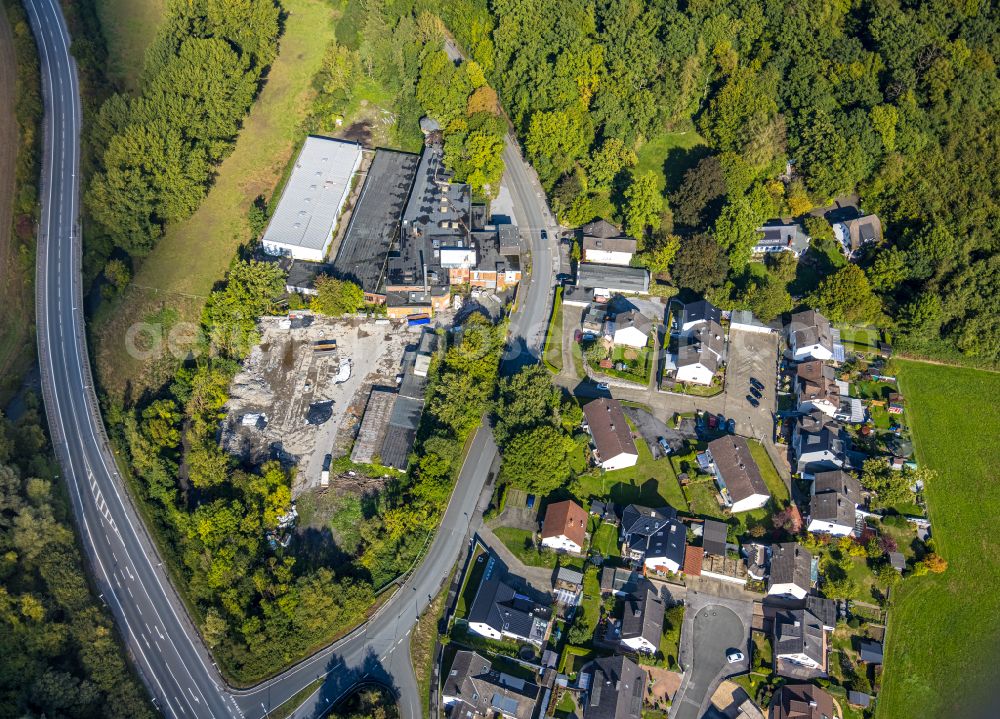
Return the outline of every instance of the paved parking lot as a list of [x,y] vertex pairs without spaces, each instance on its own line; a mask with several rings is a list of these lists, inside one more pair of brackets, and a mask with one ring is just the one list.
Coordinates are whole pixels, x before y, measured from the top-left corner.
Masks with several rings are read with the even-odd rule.
[[[778,357],[778,336],[771,334],[762,334],[740,330],[731,330],[729,335],[728,358],[725,398],[721,412],[727,417],[736,418],[738,434],[763,440],[772,436],[773,428],[773,417],[777,407],[776,392]],[[755,408],[747,401],[746,396],[750,390],[750,377],[756,378],[764,384],[763,396],[759,407]]]

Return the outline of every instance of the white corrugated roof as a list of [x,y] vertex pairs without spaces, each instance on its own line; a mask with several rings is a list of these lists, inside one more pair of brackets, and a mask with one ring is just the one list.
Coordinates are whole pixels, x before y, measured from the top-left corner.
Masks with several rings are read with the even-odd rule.
[[306,138],[278,205],[263,236],[263,243],[301,247],[316,250],[323,249],[336,222],[339,210],[350,187],[350,182],[361,156],[362,149],[359,144],[319,137],[311,136]]

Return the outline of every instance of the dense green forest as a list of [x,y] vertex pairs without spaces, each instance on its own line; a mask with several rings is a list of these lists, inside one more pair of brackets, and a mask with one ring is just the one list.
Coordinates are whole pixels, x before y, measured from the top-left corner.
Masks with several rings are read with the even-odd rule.
[[[602,215],[619,221],[642,242],[642,259],[664,283],[706,292],[722,306],[747,306],[773,317],[802,300],[820,306],[841,321],[868,323],[894,329],[898,345],[919,353],[993,363],[1000,359],[1000,321],[993,310],[1000,300],[999,222],[1000,98],[1000,18],[996,4],[987,2],[822,1],[813,3],[608,0],[494,0],[459,0],[438,5],[446,24],[495,87],[564,224],[576,225]],[[865,210],[881,216],[887,241],[861,258],[862,274],[844,266],[827,230],[815,226],[814,247],[800,267],[748,263],[755,228],[770,218],[799,216],[856,191]],[[706,145],[668,152],[663,168],[641,169],[637,159],[646,145],[672,133],[698,131]],[[409,2],[387,4],[409,13]]]
[[154,716],[141,684],[130,673],[110,618],[90,591],[71,522],[70,510],[41,421],[38,398],[29,393],[26,410],[14,423],[0,416],[0,624],[0,717],[88,717],[128,718]]
[[167,17],[154,45],[148,49],[140,83],[143,91],[136,97],[116,93],[105,101],[88,134],[92,145],[101,149],[99,162],[86,194],[88,212],[113,245],[137,256],[147,253],[162,234],[164,224],[188,217],[201,202],[216,166],[231,150],[241,123],[259,89],[262,75],[276,55],[279,30],[279,7],[272,2],[225,2],[221,0],[177,0],[170,2]]

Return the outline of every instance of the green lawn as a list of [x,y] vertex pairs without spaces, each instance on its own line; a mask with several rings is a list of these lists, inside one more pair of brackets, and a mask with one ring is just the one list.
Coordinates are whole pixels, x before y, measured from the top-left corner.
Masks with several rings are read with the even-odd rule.
[[779,475],[765,447],[759,442],[752,440],[748,440],[748,444],[751,454],[758,466],[762,476],[776,504],[783,508],[789,504],[790,496],[788,488]]
[[652,171],[658,175],[660,187],[672,193],[679,185],[684,173],[707,154],[705,141],[689,122],[687,127],[671,132],[663,131],[652,136],[637,150],[638,163],[635,169],[636,174]]
[[641,440],[636,443],[640,459],[634,467],[605,472],[596,471],[580,477],[573,482],[572,490],[580,500],[586,500],[593,496],[602,499],[610,499],[616,503],[626,505],[632,503],[653,507],[667,504],[679,510],[687,510],[687,504],[670,462],[665,458],[654,460],[646,443]]
[[684,615],[684,604],[668,608],[665,616],[664,631],[660,641],[659,650],[666,662],[668,668],[675,669],[678,664],[680,636]]
[[494,533],[512,553],[526,565],[554,568],[557,564],[573,566],[582,565],[582,559],[566,555],[560,555],[553,551],[548,550],[540,551],[536,549],[533,537],[533,533],[523,529],[508,527],[495,527]]
[[548,327],[543,355],[543,361],[552,373],[559,373],[563,367],[562,351],[563,331],[563,312],[562,301],[563,287],[558,287],[555,292],[553,310]]
[[596,551],[600,552],[604,557],[620,557],[620,548],[618,543],[619,535],[618,529],[615,525],[608,523],[598,523],[596,529],[592,531],[591,538],[591,548]]
[[470,607],[474,601],[483,577],[489,556],[486,550],[480,549],[472,559],[462,585],[458,599],[455,615],[458,619],[466,616]]
[[938,472],[937,481],[928,486],[927,497],[937,551],[950,563],[946,573],[907,580],[896,593],[890,610],[883,689],[878,704],[877,719],[905,719],[916,716],[972,716],[984,708],[974,705],[979,692],[997,686],[996,637],[1000,635],[1000,546],[995,511],[1000,504],[1000,484],[995,480],[1000,461],[1000,444],[995,440],[1000,414],[995,398],[1000,395],[1000,373],[901,361],[899,374],[902,389],[907,398],[918,461]]

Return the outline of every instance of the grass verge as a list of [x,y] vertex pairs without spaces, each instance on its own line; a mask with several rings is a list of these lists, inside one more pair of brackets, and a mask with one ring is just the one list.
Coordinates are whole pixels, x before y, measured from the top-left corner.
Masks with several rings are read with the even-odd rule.
[[937,480],[929,485],[926,492],[936,550],[950,563],[946,573],[908,579],[895,594],[891,604],[883,684],[876,715],[877,719],[900,719],[916,716],[983,716],[987,690],[997,685],[996,637],[1000,635],[1000,598],[996,578],[1000,576],[1000,543],[993,508],[1000,506],[1000,485],[996,480],[996,469],[1000,464],[1000,445],[995,441],[1000,412],[994,398],[1000,395],[1000,374],[901,360],[899,375],[903,392],[907,399],[918,462],[937,471]]
[[556,288],[552,314],[548,327],[543,355],[544,364],[553,374],[558,374],[563,368],[562,348],[563,340],[563,322],[562,299],[563,287]]
[[438,627],[446,609],[445,604],[457,567],[450,572],[441,590],[428,606],[418,620],[410,637],[410,656],[420,694],[424,703],[424,716],[431,716],[429,703],[430,695],[430,684],[433,672],[434,649],[438,639]]

